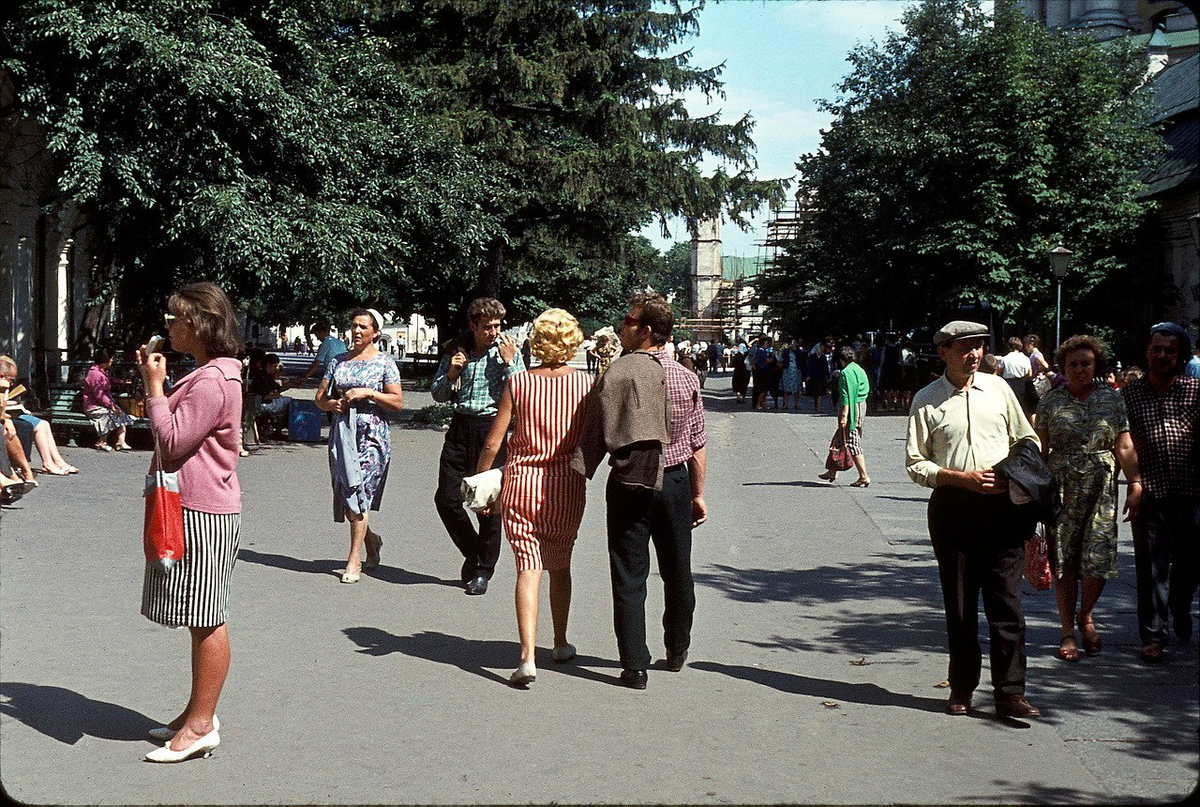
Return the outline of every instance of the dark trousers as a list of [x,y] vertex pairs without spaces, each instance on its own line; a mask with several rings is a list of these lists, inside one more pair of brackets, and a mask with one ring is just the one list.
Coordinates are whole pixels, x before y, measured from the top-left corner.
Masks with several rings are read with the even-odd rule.
[[1024,558],[1024,541],[1031,535],[1036,520],[1031,505],[1014,506],[1007,495],[986,495],[946,486],[934,489],[928,506],[928,523],[943,593],[949,648],[949,681],[953,692],[972,693],[980,683],[982,654],[978,634],[978,605],[981,593],[989,627],[991,676],[995,697],[1024,694],[1026,667],[1025,637],[1026,625],[1021,606],[1021,582]]
[[[447,432],[439,464],[439,478],[434,500],[438,513],[450,536],[464,557],[463,574],[467,579],[479,575],[491,579],[500,553],[502,524],[501,515],[478,516],[479,525],[477,530],[463,504],[464,500],[461,489],[462,478],[476,474],[481,450],[494,418],[455,415]],[[492,467],[499,467],[504,464],[506,455],[506,442],[501,448]]]
[[1200,499],[1192,497],[1153,497],[1148,495],[1143,497],[1137,519],[1132,522],[1136,573],[1138,622],[1141,642],[1166,643],[1168,636],[1167,618],[1168,610],[1175,620],[1178,634],[1183,623],[1188,624],[1183,636],[1190,637],[1190,607],[1200,579]]
[[688,650],[695,606],[694,587],[691,570],[691,483],[685,464],[665,470],[662,491],[622,485],[610,479],[606,490],[608,546],[614,606],[614,626],[622,668],[630,670],[646,670],[652,660],[646,642],[645,605],[650,564],[649,545],[653,541],[664,586],[665,604],[663,620],[665,649],[669,655]]

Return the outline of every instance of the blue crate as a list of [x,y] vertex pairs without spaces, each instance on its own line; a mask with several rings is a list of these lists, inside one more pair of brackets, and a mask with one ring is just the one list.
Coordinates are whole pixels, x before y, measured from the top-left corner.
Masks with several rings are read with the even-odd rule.
[[318,442],[322,440],[321,430],[324,419],[323,412],[316,406],[315,402],[304,400],[294,400],[289,407],[288,435],[290,440],[304,442]]

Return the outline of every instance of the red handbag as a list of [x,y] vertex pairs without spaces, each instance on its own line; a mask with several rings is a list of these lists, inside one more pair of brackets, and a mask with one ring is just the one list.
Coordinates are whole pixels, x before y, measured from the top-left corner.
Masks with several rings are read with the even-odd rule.
[[1048,554],[1048,543],[1040,528],[1025,542],[1025,560],[1024,575],[1035,591],[1044,591],[1050,589],[1052,582],[1052,574]]
[[841,438],[839,442],[835,440],[835,444],[831,445],[826,463],[826,470],[833,472],[839,472],[849,470],[853,465],[853,457],[847,444],[846,431],[844,428],[839,433]]
[[147,562],[164,574],[168,574],[184,554],[184,542],[182,508],[179,491],[178,474],[163,471],[161,458],[156,440],[155,452],[157,472],[147,474],[144,492],[145,503],[144,526],[144,553]]

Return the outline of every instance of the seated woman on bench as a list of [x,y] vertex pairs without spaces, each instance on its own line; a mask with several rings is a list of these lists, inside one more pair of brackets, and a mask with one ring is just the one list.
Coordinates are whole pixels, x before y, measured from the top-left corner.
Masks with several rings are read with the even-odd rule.
[[[8,399],[6,411],[15,419],[32,427],[33,443],[41,457],[42,463],[41,473],[62,476],[79,473],[79,469],[65,461],[61,455],[48,422],[30,414],[19,398],[16,400]],[[0,356],[0,374],[8,380],[9,384],[15,385],[18,369],[14,359],[8,356]]]
[[[0,418],[3,422],[4,450],[0,450],[0,501],[5,504],[14,502],[26,493],[37,487],[33,471],[28,462],[23,443],[28,441],[31,446],[32,433],[22,434],[10,414],[0,407]],[[6,377],[0,374],[0,394],[6,397],[11,385]]]
[[[131,450],[125,439],[127,427],[135,423],[135,419],[115,403],[111,395],[111,379],[108,373],[113,364],[113,356],[110,350],[102,346],[94,352],[94,363],[87,373],[82,386],[82,405],[85,413],[91,421],[97,435],[93,448],[101,451]],[[108,443],[109,434],[115,435],[117,442],[115,447]]]
[[292,380],[280,381],[282,370],[279,355],[271,353],[265,355],[262,373],[257,373],[250,379],[249,392],[262,398],[258,413],[268,420],[275,433],[286,427],[292,398],[282,395],[283,391],[295,385]]

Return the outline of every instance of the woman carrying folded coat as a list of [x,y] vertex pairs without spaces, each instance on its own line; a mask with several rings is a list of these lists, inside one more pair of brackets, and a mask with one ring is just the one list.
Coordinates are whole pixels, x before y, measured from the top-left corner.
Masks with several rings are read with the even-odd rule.
[[183,287],[169,298],[165,318],[172,349],[194,356],[197,368],[180,379],[166,393],[167,361],[163,353],[139,349],[137,359],[146,390],[146,412],[157,444],[149,473],[176,473],[183,520],[184,554],[167,573],[148,561],[145,567],[141,611],[148,619],[168,627],[188,627],[191,640],[190,692],[186,705],[173,720],[150,732],[151,737],[167,744],[145,756],[147,761],[170,763],[212,753],[220,741],[215,711],[229,669],[230,653],[227,619],[230,580],[240,541],[241,495],[237,472],[242,397],[239,328],[232,306],[223,291],[212,283],[197,283]]
[[1105,364],[1106,351],[1100,340],[1083,334],[1066,340],[1055,354],[1055,364],[1066,372],[1066,383],[1049,391],[1038,401],[1035,427],[1044,455],[1060,487],[1064,509],[1058,524],[1051,531],[1051,564],[1056,580],[1056,596],[1062,631],[1058,658],[1071,663],[1081,657],[1075,635],[1077,597],[1078,601],[1078,625],[1084,650],[1090,655],[1100,652],[1101,640],[1094,623],[1094,609],[1108,579],[1117,577],[1117,465],[1130,481],[1124,510],[1130,519],[1136,515],[1142,494],[1137,456],[1130,435],[1124,400],[1120,393],[1097,381],[1098,370]]
[[[375,309],[356,309],[351,314],[351,344],[348,351],[332,359],[316,393],[316,405],[321,409],[335,414],[329,436],[330,467],[334,496],[334,521],[339,523],[350,521],[350,550],[346,566],[341,575],[341,583],[358,583],[362,571],[378,567],[383,539],[369,528],[369,511],[379,510],[390,461],[390,435],[384,409],[399,411],[403,405],[400,374],[394,358],[375,347],[384,319]],[[366,560],[360,560],[365,548]]]

